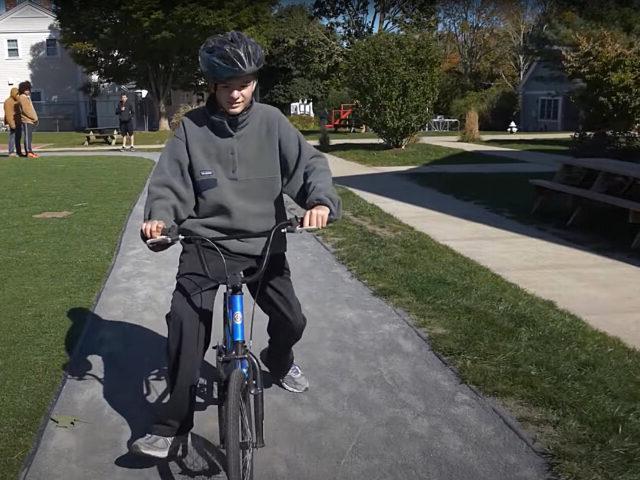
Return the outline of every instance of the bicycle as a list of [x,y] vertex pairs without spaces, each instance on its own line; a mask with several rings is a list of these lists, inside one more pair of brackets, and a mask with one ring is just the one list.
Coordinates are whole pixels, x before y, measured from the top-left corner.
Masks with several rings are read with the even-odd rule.
[[[147,240],[148,246],[169,245],[185,241],[203,241],[212,245],[222,257],[225,274],[225,289],[223,297],[223,330],[221,343],[212,346],[216,351],[216,367],[218,375],[218,422],[221,447],[225,450],[228,480],[251,480],[253,476],[253,451],[265,446],[263,429],[264,413],[263,382],[260,360],[251,351],[253,324],[253,314],[251,320],[251,335],[248,344],[245,339],[243,285],[260,280],[266,268],[274,235],[279,230],[285,233],[295,233],[315,228],[303,228],[299,226],[299,219],[295,217],[277,224],[269,231],[252,234],[241,234],[206,238],[196,235],[182,235],[177,228],[164,229],[159,238]],[[244,278],[241,273],[228,273],[224,256],[215,242],[238,239],[258,238],[268,237],[265,253],[258,269],[251,275]],[[200,292],[219,282],[212,279],[212,285],[205,285]]]

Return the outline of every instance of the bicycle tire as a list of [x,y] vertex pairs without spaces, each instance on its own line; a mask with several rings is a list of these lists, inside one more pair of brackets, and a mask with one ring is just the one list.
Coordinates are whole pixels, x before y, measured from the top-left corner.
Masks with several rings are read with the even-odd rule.
[[224,449],[225,447],[225,411],[225,405],[224,405],[226,394],[223,376],[223,371],[221,367],[218,368],[219,379],[217,380],[218,384],[217,397],[218,423],[218,431],[219,435],[220,447]]
[[234,368],[229,378],[226,390],[227,394],[224,407],[225,438],[227,473],[228,480],[253,480],[253,463],[254,443],[251,412],[251,403],[248,383],[242,370]]

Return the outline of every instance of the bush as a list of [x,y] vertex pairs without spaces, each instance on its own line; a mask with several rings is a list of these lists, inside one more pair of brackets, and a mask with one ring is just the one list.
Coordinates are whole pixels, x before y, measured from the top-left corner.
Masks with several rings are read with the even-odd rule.
[[624,132],[602,131],[591,133],[582,131],[575,133],[573,137],[570,149],[572,154],[579,157],[606,157],[636,162],[640,164],[640,135],[635,132]]
[[431,116],[432,106],[437,94],[439,67],[439,58],[432,38],[427,35],[397,34],[383,32],[370,36],[355,43],[348,55],[349,68],[346,73],[346,80],[354,92],[359,115],[364,123],[373,130],[391,147],[403,148],[411,137],[424,128]]
[[293,115],[287,117],[292,124],[300,131],[307,130],[314,130],[318,128],[319,122],[315,116],[303,115]]
[[319,139],[319,150],[326,152],[329,150],[330,144],[330,139],[329,134],[326,127],[323,125],[321,125],[321,131]]
[[473,109],[477,111],[479,124],[483,130],[505,130],[510,122],[516,117],[518,106],[518,96],[514,91],[503,86],[496,86],[486,90],[470,92],[463,97],[453,100],[451,107],[451,113],[454,117],[462,121],[469,110]]
[[586,130],[597,130],[623,132],[633,130],[640,121],[640,48],[637,43],[615,32],[603,30],[594,33],[576,36],[577,46],[573,51],[567,52],[563,60],[565,68],[571,79],[577,80],[578,88],[571,97],[583,112],[582,128]]
[[353,103],[354,94],[347,88],[337,88],[333,87],[328,90],[327,94],[316,103],[313,104],[315,108],[317,104],[316,112],[325,109],[330,112],[333,109],[338,109],[341,104],[348,104]]
[[179,125],[181,121],[185,114],[197,106],[190,104],[182,104],[178,109],[172,117],[170,123],[170,127],[173,132]]
[[460,136],[460,140],[464,142],[476,142],[480,140],[479,130],[478,113],[472,109],[467,112],[466,116],[464,128]]

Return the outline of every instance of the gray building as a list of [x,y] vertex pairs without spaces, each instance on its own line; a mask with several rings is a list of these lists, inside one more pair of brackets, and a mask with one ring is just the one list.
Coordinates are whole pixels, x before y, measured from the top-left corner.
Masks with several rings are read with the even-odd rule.
[[521,131],[577,131],[579,124],[579,111],[577,107],[571,100],[570,95],[578,85],[575,81],[571,81],[556,62],[538,60],[531,65],[520,86],[521,99],[519,127]]

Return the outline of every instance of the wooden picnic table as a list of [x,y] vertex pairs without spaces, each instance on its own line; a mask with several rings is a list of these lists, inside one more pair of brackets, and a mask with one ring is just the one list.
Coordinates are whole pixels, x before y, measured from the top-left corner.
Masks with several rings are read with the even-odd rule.
[[[574,158],[568,157],[561,161],[561,165],[551,181],[534,179],[529,182],[536,187],[537,195],[532,211],[533,214],[552,193],[558,193],[570,196],[572,205],[572,212],[566,225],[571,225],[588,207],[589,203],[602,204],[628,210],[628,221],[635,224],[640,222],[640,164],[603,158]],[[640,230],[632,242],[631,248],[640,247]]]
[[86,137],[83,145],[87,146],[98,139],[104,140],[107,143],[113,146],[115,146],[118,139],[121,139],[122,137],[119,132],[118,127],[98,127],[96,128],[89,128],[85,129],[85,135]]

